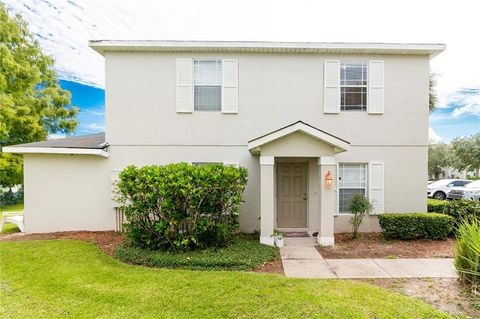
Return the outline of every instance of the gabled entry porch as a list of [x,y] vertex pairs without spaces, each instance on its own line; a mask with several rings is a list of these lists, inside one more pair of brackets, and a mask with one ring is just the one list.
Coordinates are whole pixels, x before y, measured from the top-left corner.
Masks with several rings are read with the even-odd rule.
[[261,236],[260,241],[265,244],[273,245],[274,241],[272,236],[274,229],[287,230],[305,230],[311,232],[318,232],[317,242],[322,245],[334,245],[334,216],[336,209],[336,179],[337,165],[335,161],[335,154],[349,150],[349,142],[300,121],[249,141],[249,150],[254,155],[260,155],[261,221]]

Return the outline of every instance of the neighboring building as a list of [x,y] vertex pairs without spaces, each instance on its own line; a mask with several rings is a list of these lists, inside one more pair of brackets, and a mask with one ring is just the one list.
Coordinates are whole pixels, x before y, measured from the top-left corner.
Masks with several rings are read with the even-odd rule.
[[[465,170],[461,171],[451,167],[446,167],[442,169],[440,174],[439,172],[438,179],[466,179],[471,178],[476,176],[475,172]],[[434,180],[435,178],[434,176],[430,175],[430,179]]]
[[[25,224],[27,232],[44,232],[74,230],[109,230],[118,227],[119,219],[111,199],[112,182],[123,168],[131,164],[138,166],[179,162],[221,162],[241,165],[249,170],[249,179],[240,213],[241,232],[260,230],[262,243],[273,244],[273,229],[318,231],[319,244],[333,245],[335,232],[350,232],[348,206],[353,194],[366,194],[374,203],[376,213],[426,211],[429,77],[429,60],[446,48],[443,44],[305,43],[251,42],[116,41],[91,41],[90,46],[105,57],[106,79],[106,134],[92,136],[6,147],[4,151],[25,154]],[[360,231],[379,231],[377,216],[368,216]],[[326,177],[333,177],[332,186],[327,185]]]

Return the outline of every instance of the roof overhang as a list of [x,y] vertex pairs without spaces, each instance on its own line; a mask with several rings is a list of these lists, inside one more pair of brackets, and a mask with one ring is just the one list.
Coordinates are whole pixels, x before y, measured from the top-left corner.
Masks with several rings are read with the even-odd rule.
[[257,52],[270,53],[274,52],[283,53],[314,53],[337,54],[371,54],[394,55],[428,55],[431,59],[446,49],[446,45],[439,43],[352,43],[330,42],[274,42],[252,41],[183,41],[161,40],[90,40],[89,46],[102,55],[109,51],[128,51],[132,52],[139,51],[176,52]]
[[300,132],[329,145],[333,147],[335,154],[349,150],[350,144],[349,142],[342,139],[331,134],[321,130],[301,121],[299,121],[254,139],[248,142],[248,150],[254,155],[260,154],[261,146],[279,139],[296,132]]
[[75,148],[70,148],[48,147],[24,147],[12,146],[2,147],[2,151],[8,153],[31,154],[56,154],[79,155],[92,155],[107,158],[109,157],[109,153],[102,149]]

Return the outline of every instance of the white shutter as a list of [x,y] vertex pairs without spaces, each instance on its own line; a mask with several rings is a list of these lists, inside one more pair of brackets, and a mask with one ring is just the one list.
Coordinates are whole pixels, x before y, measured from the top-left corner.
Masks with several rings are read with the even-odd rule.
[[325,60],[324,65],[324,113],[340,113],[340,60]]
[[223,68],[222,91],[222,105],[221,109],[222,113],[238,113],[238,60],[234,59],[223,59]]
[[368,113],[373,114],[384,114],[384,61],[370,61],[369,63],[368,94],[368,101],[367,105]]
[[370,162],[369,165],[369,199],[373,204],[374,208],[373,213],[378,214],[384,212],[384,164],[379,162]]
[[189,113],[193,112],[193,100],[192,77],[193,73],[192,69],[193,65],[192,59],[177,59],[176,66],[177,79],[176,94],[176,111],[179,113]]

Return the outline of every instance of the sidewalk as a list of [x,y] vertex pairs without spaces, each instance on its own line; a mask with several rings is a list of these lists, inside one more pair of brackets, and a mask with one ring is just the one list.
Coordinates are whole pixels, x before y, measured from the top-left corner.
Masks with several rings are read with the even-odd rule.
[[283,267],[287,277],[306,278],[339,278],[343,279],[364,278],[424,278],[435,277],[439,278],[458,277],[453,264],[453,259],[324,259],[319,253],[315,247],[316,243],[315,238],[309,237],[307,238],[285,238],[285,246],[280,249]]

